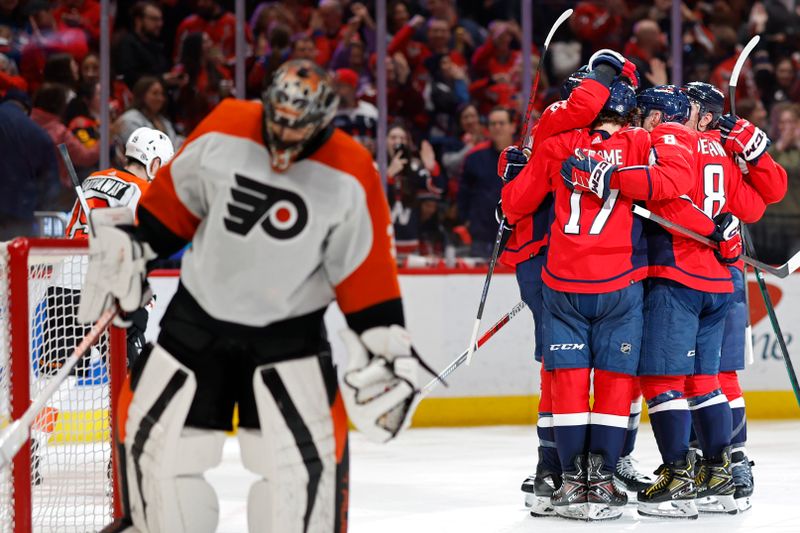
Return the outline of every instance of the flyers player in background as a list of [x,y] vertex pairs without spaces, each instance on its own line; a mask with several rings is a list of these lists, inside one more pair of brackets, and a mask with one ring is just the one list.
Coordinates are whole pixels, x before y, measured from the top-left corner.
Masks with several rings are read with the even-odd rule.
[[[126,163],[123,169],[111,168],[94,172],[83,181],[82,188],[89,210],[112,207],[126,207],[134,214],[142,196],[160,168],[168,163],[174,155],[174,148],[169,138],[161,131],[142,126],[133,132],[126,143],[125,150]],[[145,343],[145,332],[149,316],[147,309],[143,307],[126,315],[126,321],[131,324],[126,328],[128,367],[132,365],[134,360],[141,352]],[[79,200],[75,201],[65,233],[68,238],[88,238],[89,235],[86,216]]]
[[[696,158],[696,174],[703,184],[703,199],[698,205],[708,217],[715,217],[723,213],[731,213],[745,223],[754,223],[760,219],[768,203],[780,201],[787,191],[787,176],[785,170],[776,163],[766,151],[770,141],[762,131],[743,120],[738,132],[734,136],[729,125],[725,139],[721,136],[720,123],[724,106],[724,93],[714,86],[703,82],[691,82],[681,88],[690,101],[691,111],[688,126],[700,132]],[[744,287],[743,262],[729,265],[734,287],[733,296],[725,322],[718,381],[730,407],[732,418],[731,453],[732,473],[735,490],[734,497],[740,512],[749,509],[754,484],[750,461],[746,452],[747,425],[744,400],[736,372],[745,369],[745,329],[747,320]],[[747,160],[737,155],[746,173],[742,173],[739,163],[731,155],[743,153],[750,140],[764,139],[753,143],[754,151]],[[712,501],[700,500],[697,505],[701,511],[720,511],[714,497]],[[726,123],[735,125],[740,119],[726,115]],[[695,433],[701,435],[704,428],[695,428]]]
[[[137,309],[146,293],[146,262],[156,257],[167,257],[191,241],[182,262],[180,284],[165,313],[157,345],[146,348],[132,370],[121,399],[122,481],[126,486],[125,518],[107,531],[191,533],[214,532],[219,518],[217,495],[202,474],[221,460],[226,431],[231,429],[234,406],[238,404],[240,445],[244,467],[258,476],[248,495],[248,523],[250,532],[322,533],[347,531],[348,486],[347,416],[367,436],[383,442],[396,436],[409,422],[427,367],[413,349],[406,331],[391,239],[391,224],[385,195],[369,152],[346,134],[330,126],[338,104],[330,78],[322,68],[307,60],[292,60],[280,67],[261,102],[226,99],[202,121],[170,163],[161,169],[139,204],[137,226],[128,232],[123,225],[133,221],[127,209],[101,209],[91,213],[96,235],[90,239],[90,265],[81,305],[81,318],[94,321],[115,298],[122,310]],[[341,333],[350,357],[339,388],[322,318],[329,304],[336,300],[350,328]]]

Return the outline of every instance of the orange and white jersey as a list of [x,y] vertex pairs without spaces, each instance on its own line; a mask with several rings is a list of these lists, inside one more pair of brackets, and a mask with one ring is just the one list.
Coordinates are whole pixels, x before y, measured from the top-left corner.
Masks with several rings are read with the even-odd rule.
[[257,328],[324,309],[334,298],[348,318],[385,303],[399,303],[400,294],[392,248],[390,215],[381,183],[368,151],[339,129],[331,133],[283,172],[273,171],[264,138],[264,108],[262,103],[229,99],[222,102],[193,132],[176,156],[161,170],[140,202],[138,232],[161,255],[169,254],[184,242],[192,242],[182,261],[181,283],[205,312],[215,319]]
[[[112,207],[129,207],[135,214],[138,203],[150,183],[124,170],[111,168],[95,172],[85,179],[82,185],[89,209]],[[70,219],[64,235],[70,238],[88,238],[88,230],[86,216],[78,200],[71,211]]]

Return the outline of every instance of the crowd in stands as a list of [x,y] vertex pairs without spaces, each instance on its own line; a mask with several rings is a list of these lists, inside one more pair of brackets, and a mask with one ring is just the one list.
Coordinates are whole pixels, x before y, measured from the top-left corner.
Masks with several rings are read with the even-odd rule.
[[[531,52],[536,66],[544,37],[559,14],[569,6],[576,11],[558,33],[543,64],[534,115],[558,98],[560,82],[599,48],[616,48],[637,64],[644,87],[671,82],[670,0],[639,2],[627,0],[559,1],[533,2],[534,38],[529,50],[522,42],[519,0],[460,2],[453,0],[389,0],[387,7],[388,175],[387,192],[401,254],[442,255],[450,248],[477,257],[489,256],[497,226],[490,209],[498,199],[501,184],[493,168],[500,149],[517,140],[527,102],[522,102],[522,55]],[[144,125],[164,131],[177,146],[221,99],[228,97],[258,98],[281,63],[293,58],[312,59],[332,72],[341,104],[334,124],[352,134],[374,154],[377,144],[375,3],[344,0],[246,1],[246,86],[234,87],[235,23],[232,1],[208,0],[112,1],[112,93],[109,105],[113,141],[111,159],[119,164],[120,148],[132,130]],[[0,142],[0,236],[7,238],[33,210],[68,210],[74,200],[68,178],[55,155],[55,144],[65,143],[82,177],[98,167],[99,155],[99,70],[100,6],[98,0],[0,0],[0,119],[0,136],[29,134],[31,141]],[[737,112],[771,134],[771,153],[789,171],[789,194],[753,228],[762,259],[777,261],[800,248],[800,39],[800,9],[796,0],[744,1],[686,0],[681,6],[683,80],[709,81],[725,91],[739,48],[755,33],[764,36],[739,82]],[[50,137],[52,156],[42,153],[40,131],[18,125],[30,119]]]

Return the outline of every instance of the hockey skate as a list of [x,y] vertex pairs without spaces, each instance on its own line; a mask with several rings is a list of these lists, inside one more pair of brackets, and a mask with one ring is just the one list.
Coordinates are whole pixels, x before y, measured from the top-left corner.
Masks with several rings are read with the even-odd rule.
[[743,451],[736,451],[731,454],[732,472],[735,488],[734,498],[735,498],[739,512],[743,512],[751,508],[751,503],[750,499],[752,495],[754,487],[754,480],[752,472],[753,461],[750,461]]
[[562,473],[562,483],[560,487],[553,492],[552,503],[556,514],[565,518],[580,520],[588,520],[588,488],[587,475],[585,467],[585,457],[582,455],[577,455],[574,460],[574,464],[575,470]]
[[707,513],[718,513],[737,514],[739,510],[734,498],[735,488],[732,472],[732,468],[730,452],[730,447],[726,447],[718,458],[711,459],[702,459],[698,464],[695,478],[697,489],[697,506],[699,511]]
[[693,451],[689,451],[685,460],[663,465],[656,471],[658,478],[653,484],[638,493],[638,514],[645,516],[690,519],[698,519],[698,512],[694,500],[697,494],[694,472],[696,459]]
[[525,506],[531,509],[530,514],[537,517],[546,516],[551,516],[555,514],[551,500],[554,491],[561,486],[561,474],[549,468],[543,466],[542,455],[540,450],[536,473],[529,476],[522,484],[521,489],[525,496]]
[[616,467],[614,475],[614,481],[620,489],[629,493],[629,500],[632,495],[635,498],[637,492],[644,489],[654,483],[652,477],[641,472],[635,467],[636,460],[630,455],[619,458]]
[[626,493],[618,488],[614,481],[614,476],[612,472],[603,470],[604,462],[602,455],[589,453],[587,462],[588,478],[588,520],[595,521],[618,519],[623,513],[623,508],[627,503],[628,499]]

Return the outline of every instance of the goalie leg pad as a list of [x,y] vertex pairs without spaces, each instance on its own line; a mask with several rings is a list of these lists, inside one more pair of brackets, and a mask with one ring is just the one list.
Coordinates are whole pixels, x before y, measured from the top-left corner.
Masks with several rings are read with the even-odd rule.
[[124,438],[126,470],[131,517],[136,528],[144,533],[180,533],[184,532],[201,533],[215,531],[218,519],[218,502],[213,489],[203,478],[202,472],[220,463],[225,437],[225,432],[187,428],[184,424],[197,387],[194,373],[158,345],[153,348],[140,373],[132,378],[133,394],[128,410]]
[[248,501],[248,517],[249,531],[279,531],[285,533],[320,533],[346,531],[347,488],[346,481],[346,418],[336,386],[334,368],[316,356],[257,367],[253,377],[253,388],[261,430],[241,429],[239,436],[244,467],[263,477],[251,486]]

